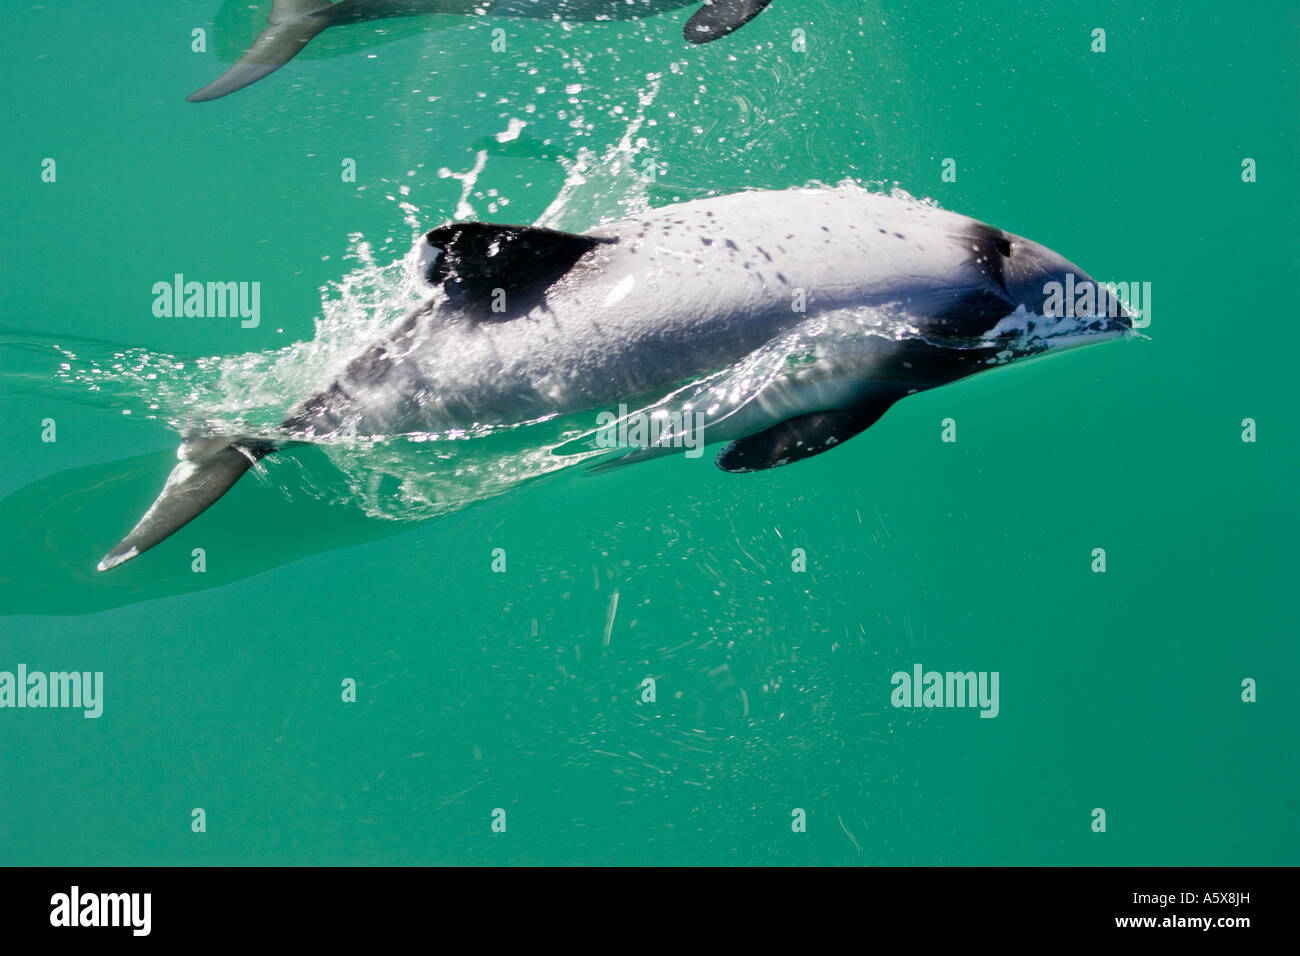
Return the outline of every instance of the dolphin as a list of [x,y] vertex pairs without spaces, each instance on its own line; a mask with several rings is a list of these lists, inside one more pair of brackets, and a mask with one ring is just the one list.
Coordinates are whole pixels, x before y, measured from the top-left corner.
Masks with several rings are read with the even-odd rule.
[[[298,54],[318,33],[332,26],[430,14],[481,15],[562,20],[618,20],[635,19],[698,3],[702,0],[339,0],[274,0],[267,25],[240,59],[221,77],[187,97],[190,102],[203,102],[219,98],[264,78]],[[772,0],[703,0],[703,5],[690,17],[683,30],[686,41],[701,44],[726,36],[759,14]]]
[[[111,569],[151,548],[208,508],[261,458],[300,443],[447,432],[585,413],[633,400],[659,400],[653,413],[679,416],[679,440],[726,444],[715,461],[726,472],[757,471],[818,455],[869,427],[900,399],[1018,359],[1132,334],[1132,322],[1113,295],[1062,256],[1035,242],[913,198],[845,186],[746,192],[671,205],[576,234],[529,226],[455,221],[422,235],[409,257],[429,295],[322,388],[292,408],[275,435],[200,436],[184,441],[162,492],[138,524],[97,566]],[[672,441],[622,449],[619,465],[673,451]],[[777,356],[755,375],[754,356]]]

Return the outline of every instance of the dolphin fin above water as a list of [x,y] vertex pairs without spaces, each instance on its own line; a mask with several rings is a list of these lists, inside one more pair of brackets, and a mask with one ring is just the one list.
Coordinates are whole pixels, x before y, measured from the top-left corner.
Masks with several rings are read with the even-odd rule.
[[243,474],[259,460],[279,447],[279,443],[261,439],[220,437],[185,441],[178,450],[179,464],[174,467],[157,499],[129,534],[98,563],[97,570],[104,571],[116,567],[157,544],[191,521],[227,492]]
[[[496,4],[479,0],[321,0],[274,0],[267,25],[240,59],[219,78],[186,97],[189,102],[203,102],[218,99],[261,80],[294,58],[316,35],[331,26],[431,14],[485,14],[535,18],[614,19],[637,16],[691,4],[694,0],[611,0],[606,4],[572,2],[568,0],[530,0],[522,5],[516,0]],[[772,0],[704,0],[704,5],[690,18],[683,31],[685,39],[694,44],[706,43],[728,35],[758,15]]]

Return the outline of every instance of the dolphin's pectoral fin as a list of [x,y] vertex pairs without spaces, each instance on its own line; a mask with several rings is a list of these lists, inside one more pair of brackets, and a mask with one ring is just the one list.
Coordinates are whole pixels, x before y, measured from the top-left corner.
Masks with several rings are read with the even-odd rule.
[[688,21],[683,32],[689,42],[700,44],[712,41],[727,35],[742,26],[761,12],[772,0],[706,0],[705,4]]
[[232,439],[227,437],[186,441],[178,450],[179,464],[172,470],[158,498],[129,534],[98,563],[98,571],[105,571],[124,563],[156,545],[199,515],[224,494],[254,463],[277,447],[273,442],[256,439]]
[[796,416],[760,432],[729,444],[717,455],[716,464],[722,470],[735,473],[758,471],[796,462],[824,452],[851,438],[874,424],[906,392],[890,391],[875,394],[871,399],[849,408],[820,411]]
[[453,304],[465,308],[476,318],[491,320],[507,319],[526,313],[538,295],[569,271],[579,259],[597,246],[618,241],[611,238],[594,237],[529,226],[508,226],[466,221],[438,227],[424,236],[427,247],[422,279],[430,286],[441,286]]

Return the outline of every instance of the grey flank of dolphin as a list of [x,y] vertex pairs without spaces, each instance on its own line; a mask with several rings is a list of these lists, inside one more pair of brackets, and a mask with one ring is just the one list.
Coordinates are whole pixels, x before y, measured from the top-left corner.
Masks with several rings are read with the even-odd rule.
[[[429,298],[351,360],[337,377],[292,407],[276,435],[208,435],[184,441],[161,494],[136,526],[98,565],[109,570],[148,550],[207,509],[261,458],[303,443],[450,432],[591,412],[649,396],[670,396],[659,409],[684,423],[675,448],[663,443],[620,449],[622,464],[716,442],[726,442],[715,463],[727,472],[757,471],[818,455],[866,429],[905,396],[1032,356],[1132,334],[1131,321],[1109,291],[1061,256],[1030,240],[918,201],[847,186],[741,193],[671,205],[575,235],[537,227],[465,222],[436,227],[420,239],[415,257]],[[792,337],[808,345],[798,361],[776,365],[757,387],[719,389],[722,399],[682,402],[682,385],[734,370]],[[1096,288],[1092,304],[1078,312],[1052,306],[1052,287]]]
[[274,0],[267,25],[240,59],[221,77],[187,97],[191,103],[217,99],[261,80],[296,56],[314,37],[327,28],[379,20],[430,15],[487,16],[559,20],[619,20],[638,19],[685,6],[700,5],[682,30],[687,41],[700,44],[726,36],[759,14],[772,0],[703,0],[654,0],[338,0]]

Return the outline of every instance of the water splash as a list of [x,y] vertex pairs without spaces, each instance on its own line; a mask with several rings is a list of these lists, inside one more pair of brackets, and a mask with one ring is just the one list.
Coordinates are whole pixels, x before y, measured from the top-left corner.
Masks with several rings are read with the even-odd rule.
[[649,209],[649,188],[658,174],[658,167],[647,152],[648,140],[639,135],[647,119],[648,110],[659,93],[662,81],[661,74],[646,74],[647,88],[638,92],[638,105],[621,138],[602,153],[584,147],[580,148],[575,159],[557,157],[566,171],[565,181],[556,197],[537,220],[537,225],[560,230],[574,230],[591,226],[580,218],[588,215],[594,199],[616,196],[621,217],[631,217]]
[[[328,387],[352,360],[381,338],[428,294],[418,277],[417,237],[441,217],[412,203],[410,187],[402,183],[389,195],[410,235],[409,252],[381,264],[372,243],[359,233],[350,234],[345,259],[350,271],[322,287],[313,337],[277,349],[230,356],[186,357],[84,340],[59,342],[55,387],[139,418],[161,420],[183,437],[218,435],[283,436],[282,421],[293,404]],[[594,441],[595,410],[588,413],[433,434],[358,437],[338,434],[317,442],[338,475],[316,475],[289,451],[271,457],[254,471],[260,479],[290,491],[339,500],[339,475],[348,491],[341,497],[372,517],[402,520],[431,518],[502,493],[528,481],[611,453]],[[872,336],[917,334],[888,315],[858,313],[827,316],[725,368],[638,404],[629,414],[648,415],[700,410],[714,427],[745,410],[758,397],[785,386],[830,349],[852,350],[857,335],[866,348]],[[623,120],[617,138],[602,147],[581,146],[573,156],[551,155],[564,171],[564,181],[535,224],[578,232],[606,220],[648,211],[659,167],[643,133],[662,82],[662,74],[650,73],[635,94],[635,106],[611,108]],[[454,217],[460,220],[478,217],[478,202],[490,213],[508,201],[479,185],[495,156],[525,155],[547,144],[528,141],[528,120],[506,116],[504,128],[477,145],[471,166],[460,172],[443,166],[436,175],[460,182]],[[587,129],[582,81],[565,86],[575,128]],[[48,390],[50,381],[32,376],[30,384]],[[573,65],[580,81],[584,68],[578,60]],[[857,188],[891,189],[890,183]]]
[[[277,349],[226,356],[182,356],[88,339],[42,339],[25,333],[0,334],[0,347],[26,356],[21,369],[6,368],[5,382],[47,395],[53,392],[144,420],[162,421],[183,437],[234,435],[282,436],[281,423],[293,403],[328,386],[357,355],[385,334],[428,294],[418,277],[417,237],[442,216],[429,214],[410,200],[410,188],[402,184],[390,196],[410,233],[410,250],[400,258],[381,264],[372,243],[359,233],[349,235],[344,261],[351,267],[343,277],[322,286],[313,337]],[[561,448],[590,430],[591,414],[563,420],[552,418],[452,432],[352,439],[336,436],[317,443],[349,488],[348,502],[374,517],[404,520],[430,518],[502,493],[522,483],[609,453],[589,446]],[[574,157],[555,156],[565,171],[565,181],[536,224],[582,231],[595,224],[592,209],[616,208],[625,216],[647,210],[649,177],[641,159],[647,140],[639,134],[660,87],[659,75],[650,74],[616,141],[601,149],[581,148]],[[253,470],[258,479],[298,493],[339,495],[337,477],[315,475],[286,451]],[[475,218],[478,183],[493,156],[491,148],[477,150],[471,167],[461,173],[442,168],[437,175],[461,182],[454,218]],[[505,147],[515,144],[528,124],[512,118],[494,140]],[[52,350],[59,359],[51,382],[47,361]]]

